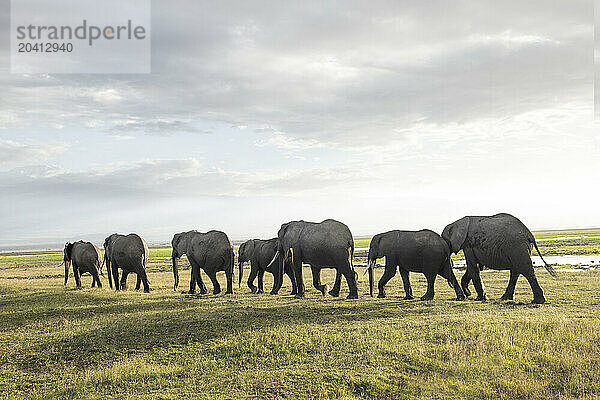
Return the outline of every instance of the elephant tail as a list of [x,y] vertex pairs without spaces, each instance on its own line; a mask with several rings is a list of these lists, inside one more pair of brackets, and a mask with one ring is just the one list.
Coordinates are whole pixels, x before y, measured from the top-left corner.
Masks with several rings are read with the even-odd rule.
[[239,268],[239,273],[238,284],[238,288],[241,288],[241,284],[243,277],[243,263],[239,261],[238,260]]
[[534,237],[533,238],[533,234],[530,233],[530,239],[529,237],[530,242],[535,248],[538,254],[543,262],[546,269],[550,274],[552,276],[556,278],[557,276],[556,272],[555,271],[543,258],[540,252],[537,244]]
[[[142,257],[142,266],[144,271],[146,271],[146,265],[148,261],[148,253],[145,251],[144,250]],[[149,284],[150,282],[149,278],[148,280],[148,275],[146,272],[146,279]]]
[[[230,272],[233,279],[234,272],[235,258],[235,254],[233,246],[231,246],[230,249],[230,266],[229,264]],[[241,282],[241,275],[240,277],[240,284]]]
[[348,250],[348,259],[350,267],[354,275],[355,280],[357,280],[358,282],[359,277],[358,273],[355,271],[353,262],[353,258],[354,248],[353,243],[351,243],[347,250]]
[[105,251],[104,257],[102,262],[106,264],[106,270],[107,268],[109,286],[111,289],[113,288],[112,283],[112,274],[110,262],[110,259],[107,260],[107,256]]
[[454,289],[454,287],[451,281],[450,277],[453,276],[453,262],[451,257],[451,253],[449,253],[444,266],[447,270],[447,282],[450,287]]

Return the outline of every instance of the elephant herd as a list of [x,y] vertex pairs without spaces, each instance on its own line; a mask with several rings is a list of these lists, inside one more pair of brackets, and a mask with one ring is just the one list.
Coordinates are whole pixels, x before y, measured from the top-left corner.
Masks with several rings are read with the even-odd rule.
[[[533,292],[533,303],[545,303],[544,293],[536,278],[530,256],[533,247],[541,255],[532,233],[520,220],[509,214],[502,213],[491,216],[466,216],[446,226],[441,235],[430,230],[410,231],[395,230],[375,235],[370,242],[367,270],[371,297],[374,291],[374,269],[377,259],[385,257],[385,271],[378,283],[378,297],[385,298],[385,285],[399,270],[403,283],[406,300],[413,298],[409,275],[410,271],[425,274],[427,289],[421,300],[434,299],[434,286],[437,275],[441,275],[455,292],[457,300],[462,300],[471,295],[468,284],[473,283],[477,296],[475,300],[483,301],[488,299],[479,273],[484,267],[510,271],[509,283],[501,300],[512,300],[518,276],[522,275],[527,279]],[[324,295],[339,296],[342,278],[346,280],[349,290],[348,299],[358,298],[357,277],[353,264],[354,240],[349,228],[339,221],[328,219],[322,222],[291,221],[282,225],[276,237],[268,240],[252,239],[241,244],[238,252],[239,286],[243,278],[243,264],[249,261],[251,268],[247,283],[252,293],[264,293],[263,279],[265,271],[273,274],[274,282],[270,294],[277,294],[283,283],[284,275],[288,275],[292,288],[292,295],[304,298],[305,290],[302,271],[303,264],[310,265],[314,287]],[[103,261],[99,247],[89,242],[66,243],[64,250],[65,286],[71,264],[77,287],[81,288],[80,274],[89,273],[93,276],[92,286],[102,286],[99,276],[103,264],[107,267],[109,285],[117,290],[125,288],[128,273],[137,274],[136,290],[143,284],[145,293],[150,291],[146,269],[148,250],[146,242],[137,234],[122,235],[114,233],[105,239]],[[171,257],[175,291],[179,283],[178,260],[186,254],[191,270],[189,293],[195,293],[197,286],[201,294],[208,293],[200,272],[201,268],[211,280],[214,294],[221,293],[221,288],[216,276],[217,272],[225,272],[227,284],[226,293],[232,295],[235,257],[233,244],[224,232],[214,230],[204,233],[193,230],[175,234],[172,240],[172,253]],[[464,251],[467,268],[459,284],[453,272],[451,254]],[[331,289],[320,281],[321,268],[336,268],[335,284]],[[546,268],[553,277],[556,272],[542,259]],[[258,287],[253,283],[258,276]],[[119,281],[119,268],[123,274]]]

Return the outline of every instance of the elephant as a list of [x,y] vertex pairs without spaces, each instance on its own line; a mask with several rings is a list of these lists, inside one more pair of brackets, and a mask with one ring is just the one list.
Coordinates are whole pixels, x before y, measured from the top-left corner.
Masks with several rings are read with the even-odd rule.
[[[278,245],[278,238],[273,238],[268,240],[254,239],[245,242],[238,248],[239,280],[239,286],[243,278],[243,262],[250,262],[251,266],[251,271],[247,283],[252,293],[263,293],[263,278],[265,271],[272,273],[276,282],[278,278],[279,266],[273,265],[267,269],[267,266],[273,258],[277,251]],[[295,276],[291,265],[286,264],[284,272],[290,279],[292,286],[292,290],[291,294],[295,295],[297,291]],[[278,294],[275,284],[270,294]],[[258,275],[258,287],[254,286],[254,280]],[[279,255],[278,263],[283,261]]]
[[191,265],[190,294],[195,293],[197,283],[201,294],[206,294],[207,290],[202,280],[200,273],[200,269],[204,270],[211,280],[213,285],[213,294],[218,294],[222,291],[216,276],[217,271],[225,271],[227,282],[226,294],[233,294],[233,284],[234,252],[232,243],[228,237],[224,232],[214,230],[204,233],[193,230],[175,234],[172,240],[172,261],[174,280],[174,290],[177,289],[179,282],[178,267],[177,262],[185,253]]
[[283,262],[279,263],[280,269],[275,287],[278,291],[283,281],[283,269],[288,262],[293,266],[296,282],[297,291],[295,297],[300,298],[304,297],[305,293],[302,271],[302,264],[305,263],[311,266],[314,287],[325,295],[328,286],[320,283],[320,269],[325,268],[336,268],[336,282],[329,294],[335,297],[339,295],[342,274],[346,279],[349,289],[348,299],[358,299],[357,276],[353,266],[354,241],[348,226],[330,218],[319,223],[302,221],[292,221],[281,225],[278,234],[279,243],[277,252],[269,266],[273,263],[279,255],[283,256]]
[[442,236],[449,245],[453,253],[457,253],[462,249],[466,258],[467,269],[461,281],[462,288],[466,296],[471,295],[467,285],[472,278],[477,294],[476,300],[481,301],[487,300],[485,288],[481,280],[480,271],[484,266],[498,270],[510,270],[509,284],[500,300],[513,300],[515,287],[519,275],[523,275],[528,281],[533,291],[533,303],[542,303],[546,301],[543,290],[537,281],[530,256],[533,245],[542,259],[547,270],[552,276],[557,276],[551,266],[546,263],[539,250],[533,234],[520,220],[509,214],[502,213],[491,216],[466,216],[446,226],[443,231]]
[[444,277],[455,291],[457,300],[464,300],[465,296],[453,272],[449,246],[439,234],[427,229],[418,231],[409,231],[395,230],[375,235],[371,240],[368,255],[368,264],[370,295],[373,296],[373,271],[377,258],[385,257],[385,272],[378,284],[378,298],[385,298],[384,288],[387,283],[396,273],[397,268],[399,268],[404,287],[405,295],[404,299],[413,299],[409,276],[409,272],[420,272],[425,275],[427,282],[427,290],[420,300],[432,300],[434,296],[434,289],[435,279],[437,275]]
[[65,264],[65,274],[64,285],[67,285],[69,273],[69,267],[71,263],[73,267],[73,271],[77,289],[82,289],[80,277],[83,273],[89,272],[92,276],[92,288],[97,284],[99,288],[103,287],[99,278],[99,273],[101,269],[101,262],[102,256],[98,247],[92,243],[83,241],[79,241],[73,243],[69,242],[65,243],[63,261],[61,265]]
[[[133,233],[126,235],[114,233],[106,238],[104,242],[105,255],[104,259],[107,267],[109,283],[112,289],[111,279],[114,278],[115,290],[125,289],[126,278],[129,273],[136,273],[138,277],[138,281],[136,289],[139,289],[140,281],[144,284],[144,292],[148,293],[150,290],[146,271],[146,267],[149,253],[147,245],[144,239],[138,235]],[[123,277],[119,283],[118,267],[123,270]]]

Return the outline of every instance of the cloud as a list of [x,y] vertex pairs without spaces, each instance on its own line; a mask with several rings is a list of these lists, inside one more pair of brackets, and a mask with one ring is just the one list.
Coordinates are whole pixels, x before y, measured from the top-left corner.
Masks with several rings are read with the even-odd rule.
[[0,139],[0,166],[8,166],[18,164],[36,162],[50,158],[67,150],[67,146],[63,144],[25,144],[9,140],[4,140]]
[[168,136],[184,132],[188,133],[209,134],[213,132],[210,130],[202,129],[194,126],[189,122],[178,120],[168,120],[156,119],[158,120],[142,121],[131,120],[126,122],[117,123],[110,128],[112,132],[117,134],[141,131],[147,134],[164,136]]
[[[564,207],[574,201],[567,191],[582,186],[587,194],[596,169],[593,165],[600,143],[591,119],[593,26],[591,2],[566,0],[486,1],[369,2],[348,0],[344,2],[188,1],[153,4],[152,45],[152,75],[34,75],[0,74],[0,189],[4,195],[0,207],[5,237],[31,231],[56,235],[77,232],[149,229],[161,234],[170,228],[227,227],[243,238],[256,232],[269,232],[285,218],[323,218],[331,216],[350,221],[362,234],[390,228],[427,226],[466,214],[516,210],[531,217],[538,228],[593,224],[599,217],[591,196],[578,196],[577,207]],[[67,149],[59,144],[42,144],[39,137],[55,133],[77,150],[68,158],[56,158]],[[10,25],[0,24],[0,33]]]
[[[433,123],[462,122],[483,117],[500,117],[508,113],[521,113],[589,98],[593,76],[588,55],[594,39],[590,3],[566,1],[521,2],[443,2],[411,3],[381,2],[374,4],[347,2],[342,13],[335,3],[275,4],[261,1],[245,6],[229,2],[185,2],[174,8],[156,3],[153,10],[153,74],[132,77],[115,75],[108,80],[92,76],[5,76],[0,84],[5,89],[0,104],[0,124],[6,128],[31,125],[33,108],[36,126],[51,126],[64,120],[109,132],[142,131],[155,136],[183,132],[204,133],[206,123],[271,129],[284,135],[272,141],[282,146],[318,144],[331,147],[362,147],[376,135],[381,146],[403,139],[397,132],[423,122]],[[33,103],[34,98],[54,100]],[[177,29],[172,29],[172,21],[177,21]]]
[[13,195],[26,194],[40,196],[54,196],[63,194],[92,202],[104,199],[135,199],[188,197],[199,196],[228,197],[282,195],[287,196],[310,192],[317,192],[343,184],[351,179],[357,182],[361,182],[361,174],[353,168],[312,168],[294,173],[250,173],[203,166],[200,160],[191,158],[178,160],[151,160],[129,163],[119,163],[103,168],[94,168],[77,172],[65,170],[54,166],[42,165],[22,167],[0,173],[0,189]]

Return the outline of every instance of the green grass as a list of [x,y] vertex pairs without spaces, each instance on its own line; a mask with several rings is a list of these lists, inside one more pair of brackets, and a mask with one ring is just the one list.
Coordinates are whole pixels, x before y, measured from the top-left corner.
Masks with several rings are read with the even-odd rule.
[[[61,254],[18,257],[0,255],[0,398],[85,399],[255,398],[438,399],[592,398],[600,396],[600,271],[562,272],[553,280],[542,268],[536,273],[549,301],[541,307],[529,304],[533,294],[524,278],[519,279],[514,302],[453,302],[453,292],[441,278],[436,283],[436,299],[430,302],[404,301],[399,274],[388,283],[388,299],[371,299],[360,268],[359,300],[349,301],[320,296],[310,285],[310,270],[304,271],[308,297],[299,301],[287,295],[290,289],[286,278],[281,296],[251,295],[245,286],[232,295],[187,296],[181,291],[188,286],[189,271],[183,261],[181,290],[173,293],[168,251],[152,249],[150,267],[151,294],[129,291],[116,293],[108,289],[106,277],[101,277],[104,289],[91,289],[91,276],[83,276],[84,290],[74,290],[72,277],[66,289],[62,284]],[[506,271],[485,271],[481,273],[491,299],[500,298],[509,279]],[[412,273],[411,278],[416,297],[425,293],[424,277]],[[333,284],[333,270],[324,270],[322,281]],[[570,249],[569,244],[556,244],[551,248]],[[269,274],[264,283],[268,289],[273,283]],[[347,295],[347,285],[342,284],[342,296]],[[218,277],[224,288],[224,274]]]

